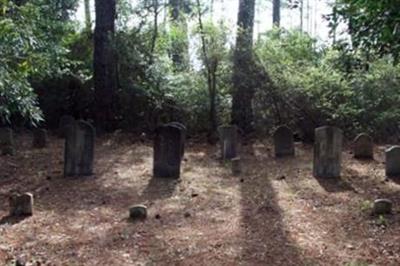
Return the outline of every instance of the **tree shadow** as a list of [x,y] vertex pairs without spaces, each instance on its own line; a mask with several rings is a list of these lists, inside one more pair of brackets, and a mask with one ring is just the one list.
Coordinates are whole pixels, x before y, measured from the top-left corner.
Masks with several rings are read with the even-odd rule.
[[141,201],[152,201],[159,200],[171,197],[176,189],[176,185],[180,182],[180,179],[158,178],[154,178],[154,177],[149,180],[149,181],[141,196]]
[[[255,158],[242,155],[246,167],[243,171],[243,175],[247,178],[242,182],[240,187],[241,197],[241,220],[243,232],[240,241],[242,244],[241,263],[248,265],[303,265],[312,260],[303,256],[300,248],[290,236],[288,231],[285,227],[284,220],[284,214],[278,202],[277,194],[272,185],[270,176],[268,172],[269,164],[274,163],[288,162],[293,160],[293,158],[278,159],[277,161],[269,160],[265,165],[265,171],[260,172],[256,170],[251,165]],[[246,152],[246,154],[254,154],[254,152]]]
[[337,193],[349,191],[354,191],[354,189],[349,182],[345,180],[341,177],[328,178],[318,177],[314,176],[315,179],[324,190],[331,193]]
[[26,219],[32,216],[28,215],[26,215],[18,216],[6,215],[8,216],[4,216],[0,221],[0,225],[10,224],[11,225],[17,224]]
[[398,185],[400,185],[400,175],[388,175],[390,176],[386,176],[387,180],[389,180],[393,182]]

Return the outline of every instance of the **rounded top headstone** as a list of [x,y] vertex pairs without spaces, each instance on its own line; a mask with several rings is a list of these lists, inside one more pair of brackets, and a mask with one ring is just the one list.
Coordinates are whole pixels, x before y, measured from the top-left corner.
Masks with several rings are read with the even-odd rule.
[[357,158],[373,158],[373,143],[372,139],[369,135],[365,133],[361,133],[354,139],[353,143],[354,153],[354,157]]
[[274,131],[273,138],[274,138],[275,156],[279,157],[288,156],[293,156],[294,154],[294,145],[293,134],[292,130],[288,127],[283,125],[284,126],[280,126]]
[[392,146],[385,150],[385,153],[388,154],[400,154],[400,146],[396,145]]
[[174,126],[180,128],[182,130],[186,131],[186,126],[183,124],[179,122],[171,122],[164,125],[165,126]]
[[282,126],[277,127],[274,132],[274,137],[275,135],[284,134],[288,134],[292,135],[293,134],[291,129],[287,126],[286,125],[282,125]]

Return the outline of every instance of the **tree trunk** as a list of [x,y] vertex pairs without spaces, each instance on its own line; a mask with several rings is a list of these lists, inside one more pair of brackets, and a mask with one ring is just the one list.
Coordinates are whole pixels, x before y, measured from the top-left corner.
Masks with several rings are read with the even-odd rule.
[[200,0],[197,0],[198,20],[200,32],[201,45],[202,49],[204,63],[206,68],[206,73],[207,81],[209,96],[209,102],[210,106],[209,113],[209,125],[208,140],[210,143],[214,143],[216,139],[217,124],[216,101],[217,90],[216,75],[218,67],[218,61],[210,59],[206,49],[208,44],[206,42],[204,29],[201,11],[201,7]]
[[240,127],[245,134],[250,133],[253,129],[253,113],[252,102],[254,93],[255,81],[253,77],[254,72],[253,55],[252,57],[253,39],[254,18],[255,6],[255,0],[240,0],[237,25],[237,30],[236,45],[233,58],[233,80],[232,119],[232,123]]
[[153,0],[153,9],[154,15],[153,20],[153,31],[151,43],[149,64],[152,65],[154,60],[154,55],[157,39],[159,34],[158,33],[158,26],[159,8],[159,4],[158,0]]
[[299,5],[300,4],[299,8],[300,12],[300,31],[303,32],[304,26],[303,27],[304,21],[304,0],[300,0],[300,1]]
[[95,0],[95,6],[96,16],[94,40],[94,76],[95,98],[95,116],[96,126],[101,129],[108,131],[114,129],[115,115],[115,94],[117,87],[117,77],[116,54],[114,48],[115,16],[116,17],[116,0]]
[[189,56],[188,47],[188,39],[187,32],[188,28],[185,16],[184,15],[184,6],[185,0],[169,0],[171,23],[175,30],[179,31],[178,37],[172,40],[171,54],[171,58],[174,64],[175,70],[182,71],[187,69],[189,64],[188,60]]
[[86,31],[89,32],[91,31],[92,22],[91,19],[90,2],[90,0],[84,0],[85,19],[85,21]]
[[280,16],[281,4],[281,0],[273,0],[273,25],[277,27],[280,27]]

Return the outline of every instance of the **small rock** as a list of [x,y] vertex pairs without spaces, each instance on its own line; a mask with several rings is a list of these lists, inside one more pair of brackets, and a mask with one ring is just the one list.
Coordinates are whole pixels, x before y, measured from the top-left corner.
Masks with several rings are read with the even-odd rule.
[[386,214],[390,214],[392,211],[392,201],[388,199],[379,199],[375,200],[373,205],[372,214],[377,215]]
[[277,180],[284,180],[287,178],[283,175],[279,177],[277,177]]
[[191,214],[189,212],[185,212],[184,217],[186,218],[191,217]]
[[25,266],[26,264],[24,261],[20,259],[16,259],[15,264],[15,266]]
[[200,194],[197,193],[193,193],[192,192],[191,197],[196,197]]
[[129,210],[129,217],[134,220],[140,219],[142,220],[147,218],[147,207],[143,205],[134,205],[136,206],[132,206]]
[[160,214],[156,214],[155,217],[155,219],[160,219],[161,218]]

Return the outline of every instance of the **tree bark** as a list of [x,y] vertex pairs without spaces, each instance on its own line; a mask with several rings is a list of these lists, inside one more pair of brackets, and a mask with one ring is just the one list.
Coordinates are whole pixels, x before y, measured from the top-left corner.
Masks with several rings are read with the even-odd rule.
[[280,27],[280,16],[281,4],[281,0],[273,0],[273,25],[277,27]]
[[116,0],[95,0],[95,5],[96,17],[94,39],[94,76],[95,98],[95,121],[98,128],[108,131],[114,129],[115,115],[115,95],[117,87],[117,76],[116,55],[114,47],[115,20],[116,14]]
[[253,56],[253,34],[254,22],[255,0],[240,0],[237,25],[237,30],[236,45],[233,58],[233,75],[232,112],[231,116],[232,120],[232,124],[235,124],[240,127],[245,134],[253,132],[253,111],[252,102],[255,88]]
[[204,62],[206,69],[207,82],[209,95],[209,102],[210,106],[209,113],[209,126],[208,139],[210,143],[214,142],[215,137],[217,129],[217,121],[216,104],[217,86],[216,79],[216,75],[218,68],[218,60],[212,60],[209,56],[207,52],[207,42],[206,42],[204,29],[201,11],[201,7],[200,0],[197,0],[198,20],[200,32],[202,52],[203,54]]
[[188,47],[189,47],[188,43],[187,28],[188,28],[185,16],[184,15],[184,10],[185,0],[169,0],[169,5],[171,21],[172,26],[177,30],[182,32],[183,39],[176,39],[172,40],[171,54],[171,58],[174,64],[176,70],[181,71],[186,70],[189,64],[188,61],[189,56]]
[[90,0],[84,0],[85,19],[85,23],[86,29],[89,33],[91,30],[92,24],[91,17],[90,4]]

